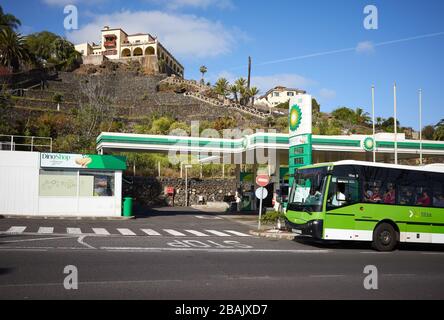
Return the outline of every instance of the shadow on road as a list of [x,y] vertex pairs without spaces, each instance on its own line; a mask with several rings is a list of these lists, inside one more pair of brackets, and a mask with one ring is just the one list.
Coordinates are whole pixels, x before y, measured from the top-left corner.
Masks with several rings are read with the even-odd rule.
[[12,268],[0,268],[0,276],[1,276],[12,273],[14,269]]
[[[308,238],[295,238],[293,241],[298,243],[312,246],[317,248],[328,249],[355,250],[373,250],[370,242],[348,241],[324,241],[316,240]],[[444,245],[436,244],[430,244],[402,243],[397,246],[397,251],[413,251],[436,252],[444,252]]]

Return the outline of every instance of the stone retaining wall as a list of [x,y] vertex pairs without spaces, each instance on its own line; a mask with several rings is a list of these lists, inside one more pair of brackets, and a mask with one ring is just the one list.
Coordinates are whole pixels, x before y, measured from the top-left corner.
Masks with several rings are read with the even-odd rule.
[[[126,177],[125,180],[133,182],[132,184],[123,182],[123,197],[133,197],[137,206],[146,206],[167,205],[172,206],[174,201],[174,206],[185,206],[185,184],[184,179],[140,177]],[[199,196],[204,196],[205,200],[209,202],[214,202],[227,201],[235,194],[236,188],[236,181],[233,179],[207,179],[203,180],[197,179],[190,179],[188,187],[189,197],[189,205],[193,205],[198,204]],[[165,195],[164,192],[166,187],[174,187],[175,191],[175,198]]]

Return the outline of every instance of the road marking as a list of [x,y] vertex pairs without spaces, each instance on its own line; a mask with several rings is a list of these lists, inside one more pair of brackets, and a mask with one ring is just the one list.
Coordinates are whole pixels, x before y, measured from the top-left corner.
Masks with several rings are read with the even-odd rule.
[[6,232],[6,233],[11,234],[23,233],[24,231],[27,227],[23,226],[12,226],[14,227],[10,227]]
[[104,228],[92,228],[92,230],[93,230],[95,234],[100,235],[110,235],[110,233]]
[[229,234],[214,230],[204,230],[206,231],[213,234],[217,236],[225,237],[229,237],[232,235],[229,235]]
[[182,233],[172,229],[162,229],[166,232],[174,236],[186,236],[186,235]]
[[136,234],[132,231],[129,229],[123,228],[119,228],[116,230],[122,234],[122,235],[129,236],[136,236]]
[[83,239],[87,236],[80,236],[77,241],[78,243],[83,245],[89,248],[90,249],[96,249],[96,248],[84,242]]
[[185,231],[190,233],[199,237],[207,237],[210,236],[206,234],[195,230],[185,230]]
[[66,229],[68,234],[82,234],[81,229],[79,228],[68,228]]
[[329,250],[296,250],[274,249],[245,249],[229,248],[225,249],[213,248],[163,248],[155,247],[157,248],[131,247],[100,247],[101,250],[114,251],[134,251],[138,252],[167,251],[190,251],[217,252],[244,253],[255,252],[278,253],[290,253],[313,254],[322,254],[329,253]]
[[311,275],[308,277],[315,278],[332,278],[345,277],[345,275]]
[[66,236],[64,237],[59,237],[43,238],[25,239],[19,240],[15,240],[1,241],[0,243],[12,243],[29,242],[41,241],[50,240],[67,239],[75,238],[72,236]]
[[250,235],[236,231],[230,230],[223,230],[226,232],[233,234],[237,236],[244,237],[250,237]]
[[43,234],[52,234],[54,232],[54,228],[52,227],[40,227],[38,231],[38,233]]
[[150,229],[142,229],[140,230],[150,236],[160,236],[161,234],[154,230]]
[[222,218],[217,216],[208,216],[196,215],[198,216],[194,216],[197,218],[207,220],[222,220]]

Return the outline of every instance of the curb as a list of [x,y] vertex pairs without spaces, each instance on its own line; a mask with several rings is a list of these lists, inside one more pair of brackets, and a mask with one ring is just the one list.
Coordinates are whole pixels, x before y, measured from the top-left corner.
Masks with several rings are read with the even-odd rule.
[[294,238],[297,236],[293,234],[286,232],[280,232],[282,231],[271,233],[273,232],[265,231],[257,231],[251,230],[248,232],[252,235],[267,238],[277,239],[294,240]]
[[136,219],[136,217],[135,216],[127,217],[87,217],[65,216],[39,216],[19,215],[2,215],[0,218],[11,219],[17,218],[22,219],[39,220],[37,219],[52,220],[83,220],[104,221],[124,221]]

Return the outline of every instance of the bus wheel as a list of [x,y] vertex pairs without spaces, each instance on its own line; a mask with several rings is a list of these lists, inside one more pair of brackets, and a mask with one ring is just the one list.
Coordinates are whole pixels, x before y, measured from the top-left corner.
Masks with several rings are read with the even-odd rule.
[[375,229],[373,233],[373,241],[372,246],[375,250],[385,252],[389,251],[393,251],[396,247],[398,242],[398,238],[397,233],[393,226],[388,223],[380,223]]

